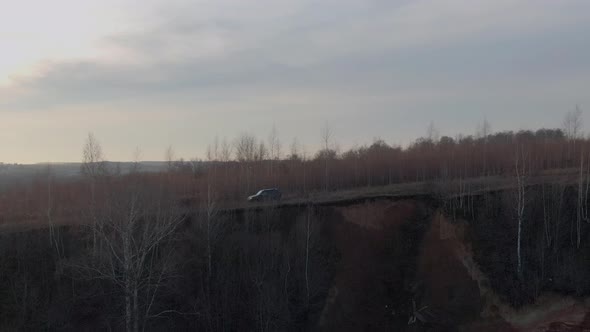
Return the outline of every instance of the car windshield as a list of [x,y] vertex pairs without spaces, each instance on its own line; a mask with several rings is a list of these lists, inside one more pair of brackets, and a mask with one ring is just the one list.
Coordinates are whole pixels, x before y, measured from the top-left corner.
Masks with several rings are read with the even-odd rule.
[[258,191],[256,195],[261,195],[264,191],[265,190],[260,190],[259,193]]

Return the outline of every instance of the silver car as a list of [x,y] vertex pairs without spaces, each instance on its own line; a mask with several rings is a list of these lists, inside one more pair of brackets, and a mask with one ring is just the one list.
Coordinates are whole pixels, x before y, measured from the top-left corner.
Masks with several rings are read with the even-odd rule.
[[263,189],[254,195],[248,197],[248,201],[251,202],[274,201],[278,201],[280,200],[282,196],[281,192],[277,189],[276,188],[272,188],[270,189]]

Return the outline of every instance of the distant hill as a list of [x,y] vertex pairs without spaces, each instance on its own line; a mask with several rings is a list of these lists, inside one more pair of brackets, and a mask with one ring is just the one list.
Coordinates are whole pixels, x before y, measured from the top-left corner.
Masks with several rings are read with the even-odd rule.
[[[54,177],[61,180],[74,179],[81,175],[81,163],[49,163],[27,164],[16,164],[0,163],[0,190],[16,184],[21,184],[29,182],[39,176],[44,176],[49,170]],[[167,167],[167,163],[160,161],[146,161],[140,163],[140,168],[142,172],[157,172],[163,170]],[[130,162],[107,162],[108,168],[112,170],[118,169],[123,173],[128,173],[134,163]]]

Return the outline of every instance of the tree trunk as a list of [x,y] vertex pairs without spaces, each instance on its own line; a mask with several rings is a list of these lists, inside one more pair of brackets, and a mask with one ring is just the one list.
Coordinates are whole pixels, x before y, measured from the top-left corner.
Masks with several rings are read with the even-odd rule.
[[581,222],[583,210],[583,169],[584,167],[583,162],[584,162],[583,157],[583,153],[581,154],[580,165],[580,175],[578,191],[578,204],[576,224],[577,235],[576,240],[578,249],[580,246],[581,238],[580,234],[581,228]]
[[325,164],[325,191],[328,191],[328,181],[329,183],[328,175],[329,177],[328,170],[328,160],[326,157]]
[[96,257],[97,253],[97,221],[95,207],[95,180],[91,178],[91,215],[93,226],[93,253]]
[[305,269],[306,291],[306,303],[308,309],[309,307],[310,298],[309,277],[309,250],[310,230],[310,226],[311,220],[310,216],[311,212],[311,207],[308,206],[308,210],[306,224],[307,225],[306,230],[306,248]]
[[131,332],[132,330],[132,309],[131,286],[128,281],[126,281],[125,286],[125,313],[126,327],[126,331]]
[[131,264],[132,264],[131,239],[130,240],[131,232],[129,229],[129,225],[125,225],[126,229],[122,235],[123,241],[123,260],[124,266],[123,266],[125,293],[125,308],[126,330],[129,332],[133,331],[134,322],[133,315],[134,305],[133,300],[134,289],[133,291]]
[[138,332],[139,330],[139,318],[138,297],[138,285],[137,281],[133,281],[133,309],[132,313],[133,317],[133,330],[134,332]]
[[521,250],[522,232],[522,225],[524,217],[525,201],[525,185],[526,165],[526,161],[524,157],[524,153],[521,147],[520,152],[517,147],[517,150],[515,166],[517,182],[517,188],[516,209],[518,226],[517,243],[517,274],[520,280],[522,280],[522,254]]
[[517,266],[517,270],[519,279],[522,279],[522,267],[521,246],[521,237],[522,223],[522,219],[519,215],[518,222],[518,229],[517,250],[517,259],[518,261]]

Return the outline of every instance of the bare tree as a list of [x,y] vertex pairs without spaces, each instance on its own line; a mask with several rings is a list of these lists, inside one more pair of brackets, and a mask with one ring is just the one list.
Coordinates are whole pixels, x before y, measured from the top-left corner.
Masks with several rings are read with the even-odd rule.
[[302,306],[298,309],[304,312],[310,312],[314,306],[318,304],[318,299],[317,295],[328,286],[325,282],[328,260],[325,260],[325,243],[321,238],[320,230],[322,221],[313,204],[308,204],[302,214],[298,217],[295,234],[295,238],[298,243],[296,255],[293,259],[294,274],[292,278],[295,283],[291,284],[298,288],[297,294],[299,298],[297,302]]
[[590,191],[590,154],[588,154],[586,166],[585,175],[583,180],[585,184],[584,196],[582,204],[582,209],[581,214],[584,221],[588,222],[590,221],[588,208],[588,199]]
[[302,156],[301,158],[303,171],[303,193],[306,194],[307,192],[307,185],[306,187],[307,179],[306,167],[307,161],[307,152],[305,146],[303,146],[301,147],[302,153],[301,152]]
[[50,165],[48,165],[46,170],[47,192],[47,196],[46,217],[48,222],[49,228],[49,241],[51,245],[53,245],[54,237],[54,227],[52,215],[52,181],[53,183],[52,174],[52,170]]
[[575,109],[566,113],[563,122],[563,130],[565,135],[568,140],[568,155],[570,162],[575,154],[576,146],[576,142],[581,136],[582,127],[583,123],[582,118],[582,111],[578,105],[576,105]]
[[45,172],[47,189],[47,198],[45,214],[49,227],[49,240],[50,244],[55,250],[58,258],[61,258],[62,254],[61,237],[59,229],[55,227],[53,216],[53,208],[54,204],[53,191],[53,186],[54,178],[53,171],[50,165],[48,165]]
[[488,137],[492,134],[492,131],[491,126],[487,119],[487,118],[484,117],[484,119],[482,123],[478,125],[476,133],[476,137],[482,139],[487,142]]
[[261,161],[265,160],[268,156],[268,151],[264,142],[262,141],[260,141],[256,150],[255,155],[255,160],[257,161]]
[[[99,177],[106,174],[106,169],[102,149],[100,144],[92,133],[89,133],[83,148],[83,157],[81,169],[83,174],[90,180],[90,205],[89,209],[90,213],[90,218],[95,225],[97,223],[95,210],[96,206],[96,183]],[[96,251],[97,240],[96,233],[93,233],[93,250]]]
[[221,148],[220,155],[221,161],[226,162],[231,161],[232,149],[231,143],[230,145],[225,137],[224,137],[221,143]]
[[440,139],[440,133],[438,129],[436,127],[433,121],[431,121],[427,129],[427,139],[432,143],[436,144]]
[[174,167],[175,153],[173,148],[172,145],[169,145],[166,150],[165,153],[165,160],[167,164],[167,169],[168,171],[172,171]]
[[297,160],[301,158],[300,154],[300,150],[299,143],[296,137],[294,137],[292,142],[290,146],[290,154],[288,158],[289,159],[293,160]]
[[148,187],[138,183],[130,184],[116,183],[111,185],[107,198],[100,209],[97,222],[89,225],[101,242],[100,251],[89,263],[87,261],[71,265],[92,278],[107,280],[120,289],[125,310],[126,331],[139,331],[140,322],[150,317],[156,294],[171,272],[171,251],[167,243],[175,232],[183,219],[174,202],[162,190]]
[[582,118],[582,111],[578,105],[576,105],[574,110],[567,113],[564,118],[563,123],[563,127],[564,133],[569,140],[575,140],[580,137],[583,123]]
[[321,132],[321,136],[323,147],[324,150],[328,150],[332,148],[332,143],[333,133],[331,128],[327,122],[326,122]]
[[245,181],[244,192],[247,193],[250,191],[251,181],[251,166],[249,163],[257,160],[259,151],[258,150],[256,137],[246,133],[244,133],[235,139],[234,145],[236,152],[236,158],[240,163],[240,168],[242,177],[245,177]]
[[577,247],[580,248],[581,238],[581,225],[582,221],[588,221],[588,197],[590,186],[590,158],[586,161],[586,165],[584,165],[584,152],[582,151],[580,158],[579,176],[578,191],[578,203],[576,224],[577,234]]
[[305,274],[306,296],[306,306],[309,307],[310,301],[310,296],[309,275],[310,271],[309,270],[309,264],[310,244],[310,240],[312,232],[312,227],[311,229],[312,224],[311,217],[312,212],[312,208],[309,204],[307,208],[306,221],[306,234],[305,257]]
[[208,278],[211,278],[212,272],[212,244],[214,236],[217,233],[215,229],[215,221],[218,211],[216,204],[215,194],[212,189],[210,185],[207,188],[207,196],[205,204],[205,219],[206,236],[207,258],[207,264],[208,268],[207,272]]
[[281,156],[281,148],[282,148],[280,140],[277,133],[276,126],[273,125],[271,132],[269,135],[268,140],[269,163],[269,172],[272,177],[273,173],[273,162],[278,161]]
[[329,186],[329,170],[328,165],[330,153],[332,142],[332,138],[333,134],[331,129],[327,122],[326,122],[321,132],[321,136],[323,147],[324,154],[325,174],[324,172],[325,180],[325,191],[327,191]]
[[236,152],[236,159],[239,161],[244,162],[255,161],[257,154],[257,143],[255,137],[247,133],[243,133],[236,139],[234,144]]
[[89,133],[83,148],[83,157],[81,169],[82,173],[83,174],[88,177],[94,179],[101,175],[105,174],[106,170],[102,148],[99,142],[95,137],[93,133]]
[[135,151],[134,149],[133,159],[130,170],[130,173],[135,174],[140,172],[141,170],[141,157],[142,153],[140,148],[138,147],[136,147]]
[[217,136],[216,136],[212,145],[211,143],[207,148],[206,156],[208,161],[218,161],[219,159],[219,140]]
[[526,202],[525,198],[526,192],[527,160],[523,146],[519,146],[517,145],[515,157],[515,170],[517,185],[515,208],[518,226],[517,243],[517,273],[519,278],[522,279],[522,255],[521,251],[522,233],[522,225],[524,221],[524,215]]
[[546,193],[546,186],[543,182],[542,187],[542,191],[543,213],[544,236],[546,246],[549,247],[551,244],[552,237],[550,236],[552,235],[550,231],[550,221],[547,204]]
[[483,171],[484,175],[487,175],[488,171],[487,166],[487,156],[488,140],[491,133],[491,126],[487,119],[488,118],[484,118],[482,124],[478,126],[477,132],[476,136],[482,140],[483,142],[482,156],[483,162]]
[[215,309],[214,304],[213,284],[215,283],[213,274],[214,272],[213,266],[214,262],[213,255],[216,245],[222,233],[223,219],[218,215],[219,210],[217,204],[216,193],[210,184],[207,188],[207,195],[202,203],[201,216],[199,219],[199,224],[204,233],[204,239],[206,251],[206,261],[207,263],[205,289],[206,293],[204,298],[207,308],[206,312],[210,327],[215,320],[213,314]]

